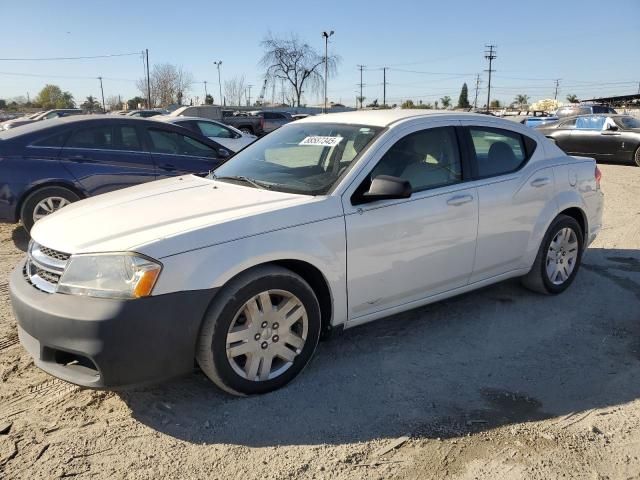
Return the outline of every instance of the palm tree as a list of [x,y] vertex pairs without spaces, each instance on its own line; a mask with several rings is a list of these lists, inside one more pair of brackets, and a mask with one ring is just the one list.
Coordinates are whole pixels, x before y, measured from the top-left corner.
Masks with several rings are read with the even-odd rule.
[[566,96],[567,101],[570,103],[579,103],[579,100],[577,96],[573,94],[570,94]]
[[92,113],[97,110],[100,111],[101,107],[100,103],[91,95],[87,97],[86,98],[85,102],[80,106],[89,113]]
[[515,103],[517,104],[519,109],[521,109],[526,105],[528,105],[529,101],[529,96],[525,94],[520,94],[515,96]]
[[449,96],[445,96],[440,99],[442,106],[444,109],[448,109],[450,107],[451,103],[451,99]]

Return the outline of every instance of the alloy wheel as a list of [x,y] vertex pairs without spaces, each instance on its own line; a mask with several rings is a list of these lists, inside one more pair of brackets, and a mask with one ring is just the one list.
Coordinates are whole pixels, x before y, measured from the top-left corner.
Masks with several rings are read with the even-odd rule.
[[33,211],[33,218],[34,222],[35,222],[48,215],[56,211],[65,206],[69,205],[71,202],[65,198],[57,196],[48,197],[40,201],[35,207]]
[[550,282],[555,285],[562,285],[570,276],[575,268],[579,252],[579,245],[576,233],[572,228],[566,227],[558,231],[550,243],[547,253],[546,260],[546,272]]

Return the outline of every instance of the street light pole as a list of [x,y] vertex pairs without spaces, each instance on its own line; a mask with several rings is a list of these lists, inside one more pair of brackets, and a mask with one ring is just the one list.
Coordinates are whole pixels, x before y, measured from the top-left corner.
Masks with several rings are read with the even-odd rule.
[[325,65],[324,88],[324,104],[323,113],[327,113],[327,94],[328,72],[328,43],[329,37],[333,35],[335,31],[331,30],[328,34],[326,31],[322,31],[322,35],[325,39],[325,57],[324,61]]
[[[212,62],[217,66],[219,83],[219,102],[222,106],[223,100],[221,88],[221,80],[220,67],[222,63],[222,61],[216,61]],[[225,106],[226,104],[226,99],[224,102]]]
[[204,83],[205,97],[205,105],[207,102],[208,93],[207,90],[207,82],[205,79]]

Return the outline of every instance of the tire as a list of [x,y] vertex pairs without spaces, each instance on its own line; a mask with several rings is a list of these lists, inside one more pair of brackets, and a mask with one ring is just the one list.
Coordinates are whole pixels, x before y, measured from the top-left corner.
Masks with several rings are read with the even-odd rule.
[[640,167],[640,145],[636,150],[633,157],[636,165],[639,167]]
[[[275,265],[264,265],[244,273],[229,282],[216,296],[205,315],[197,343],[196,359],[203,372],[221,389],[233,395],[249,395],[266,393],[282,387],[295,378],[307,364],[315,351],[320,336],[321,322],[319,303],[313,290],[303,278],[289,270]],[[300,317],[290,328],[277,323],[287,321]],[[273,306],[265,309],[263,297],[266,293]],[[278,315],[278,307],[288,309]],[[262,316],[267,311],[267,318]],[[288,342],[294,342],[297,347]]]
[[[533,291],[544,294],[559,294],[570,286],[578,272],[582,257],[584,244],[584,235],[580,226],[574,218],[564,215],[559,215],[550,225],[542,241],[532,268],[529,273],[522,278],[522,282],[525,287]],[[568,237],[564,237],[563,232],[570,232]],[[567,243],[562,242],[562,238],[567,238]],[[553,250],[551,250],[552,241],[555,245]],[[575,258],[571,255],[575,248]],[[558,255],[555,251],[563,253]]]
[[29,232],[37,220],[43,216],[52,213],[62,207],[79,200],[80,198],[75,192],[63,187],[52,186],[35,190],[26,197],[22,205],[20,212],[20,218],[25,229]]

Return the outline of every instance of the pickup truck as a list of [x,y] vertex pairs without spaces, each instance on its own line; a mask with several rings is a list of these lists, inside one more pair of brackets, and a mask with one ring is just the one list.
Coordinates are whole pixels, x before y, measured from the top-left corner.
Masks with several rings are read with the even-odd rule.
[[263,124],[264,133],[269,133],[279,128],[284,125],[293,121],[293,118],[290,113],[286,112],[260,111],[253,111],[248,113],[262,119],[263,120]]
[[183,106],[173,111],[169,116],[172,117],[197,117],[204,118],[221,122],[236,128],[245,134],[260,136],[265,133],[264,127],[264,119],[256,116],[235,114],[232,110],[223,110],[222,107],[213,105],[201,105],[197,106]]

